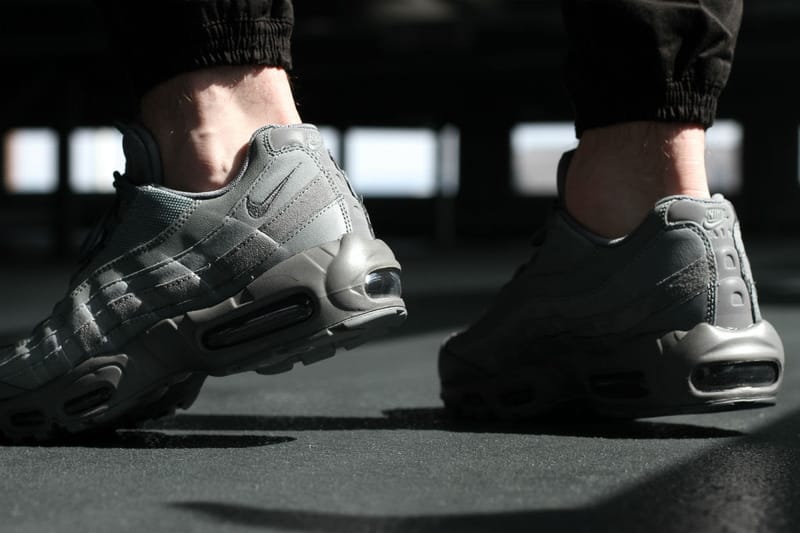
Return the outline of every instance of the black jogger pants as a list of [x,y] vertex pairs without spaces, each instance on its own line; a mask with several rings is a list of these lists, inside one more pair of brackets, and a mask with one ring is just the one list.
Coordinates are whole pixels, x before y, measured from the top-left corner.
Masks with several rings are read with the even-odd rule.
[[[561,0],[569,45],[565,79],[576,111],[576,128],[579,135],[586,129],[627,121],[648,120],[690,122],[710,126],[715,116],[717,100],[728,79],[742,13],[742,0]],[[123,59],[128,64],[139,94],[179,73],[214,65],[260,64],[291,68],[290,40],[294,21],[292,0],[121,0],[101,3]]]

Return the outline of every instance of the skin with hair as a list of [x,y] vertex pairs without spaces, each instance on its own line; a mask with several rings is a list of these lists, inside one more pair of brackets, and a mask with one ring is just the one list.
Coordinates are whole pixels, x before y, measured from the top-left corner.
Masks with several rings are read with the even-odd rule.
[[301,123],[286,72],[281,68],[245,66],[221,66],[195,71],[179,75],[153,88],[144,95],[141,102],[141,121],[153,134],[160,149],[166,186],[182,191],[201,192],[215,190],[225,185],[235,176],[245,157],[247,145],[254,131],[267,124],[289,125]]
[[709,198],[709,193],[705,164],[705,132],[702,126],[682,123],[650,122],[629,122],[585,131],[568,170],[565,186],[565,202],[567,211],[580,223],[598,235],[611,238],[625,236],[638,226],[661,198],[672,195],[683,195],[699,198]]

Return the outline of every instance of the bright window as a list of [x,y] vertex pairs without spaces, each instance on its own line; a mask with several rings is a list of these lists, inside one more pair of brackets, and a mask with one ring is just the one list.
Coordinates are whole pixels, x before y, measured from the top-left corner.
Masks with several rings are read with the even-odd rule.
[[433,197],[437,190],[437,136],[434,131],[427,129],[398,128],[394,129],[376,128],[353,128],[346,133],[344,165],[357,192],[369,196]]
[[518,194],[542,196],[556,195],[557,188],[556,171],[561,156],[564,152],[577,146],[573,123],[560,122],[558,123],[538,123],[520,124],[513,128],[511,132],[512,182],[513,188]]
[[742,178],[741,165],[741,159],[743,136],[743,129],[738,122],[731,120],[718,120],[712,127],[707,130],[706,141],[706,165],[709,182],[709,187],[712,193],[718,192],[727,194],[736,193],[741,189]]
[[12,193],[49,193],[55,191],[58,185],[58,137],[55,131],[48,129],[20,129],[10,131],[4,139],[5,159],[4,177],[6,189]]
[[69,182],[73,191],[81,193],[100,193],[113,191],[113,171],[123,172],[125,167],[125,160],[122,148],[122,136],[115,128],[81,128],[73,131],[69,137],[70,164],[69,173]]

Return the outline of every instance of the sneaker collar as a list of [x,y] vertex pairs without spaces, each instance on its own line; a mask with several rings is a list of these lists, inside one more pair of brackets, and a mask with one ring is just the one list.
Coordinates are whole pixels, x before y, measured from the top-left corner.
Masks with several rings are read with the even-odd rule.
[[148,184],[163,185],[163,175],[160,154],[157,144],[151,133],[141,125],[135,124],[116,124],[123,135],[123,149],[126,161],[126,165],[124,174],[125,180],[135,185],[143,185]]

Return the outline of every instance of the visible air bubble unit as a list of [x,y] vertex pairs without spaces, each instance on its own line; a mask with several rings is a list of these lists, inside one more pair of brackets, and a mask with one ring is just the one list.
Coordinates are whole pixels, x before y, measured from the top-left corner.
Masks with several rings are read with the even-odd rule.
[[744,387],[767,387],[777,382],[780,373],[778,365],[773,362],[759,361],[761,362],[719,363],[712,363],[700,365],[695,369],[691,377],[692,383],[698,390],[705,392],[712,392]]
[[210,349],[219,349],[241,344],[300,323],[310,318],[314,313],[314,305],[310,296],[306,294],[296,294],[277,302],[244,315],[211,329],[204,334],[203,339],[204,344]]
[[372,298],[393,297],[402,297],[402,284],[399,270],[390,268],[375,271],[368,274],[365,281],[365,291],[368,296]]

